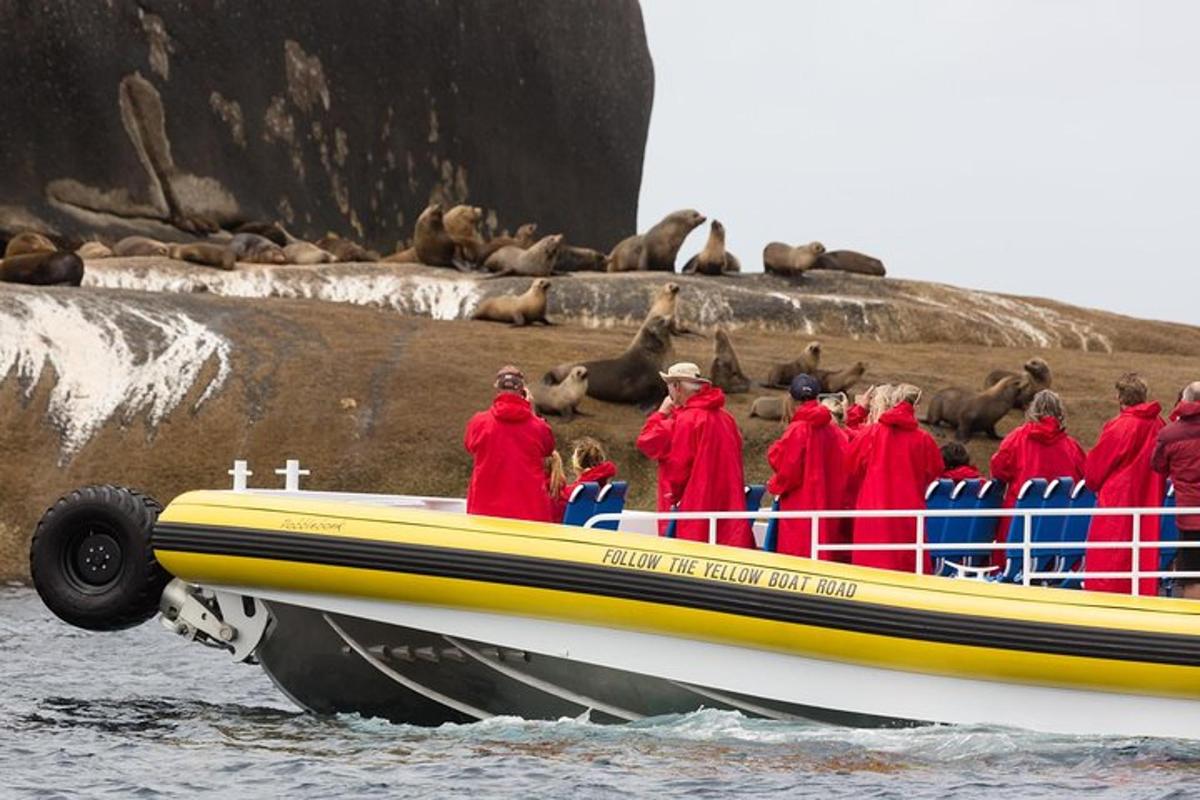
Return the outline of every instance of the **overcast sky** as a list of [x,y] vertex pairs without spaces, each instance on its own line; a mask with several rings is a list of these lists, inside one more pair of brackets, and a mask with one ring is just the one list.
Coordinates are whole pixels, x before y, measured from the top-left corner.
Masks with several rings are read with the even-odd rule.
[[[657,82],[638,215],[643,230],[671,210],[692,206],[726,224],[728,246],[748,268],[761,269],[761,249],[771,239],[796,244],[818,239],[831,249],[856,249],[882,258],[891,275],[1038,296],[1145,317],[1196,323],[1200,291],[1195,242],[1200,232],[1200,3],[1027,0],[819,1],[641,0]],[[679,264],[702,246],[706,229],[695,232],[682,249]]]

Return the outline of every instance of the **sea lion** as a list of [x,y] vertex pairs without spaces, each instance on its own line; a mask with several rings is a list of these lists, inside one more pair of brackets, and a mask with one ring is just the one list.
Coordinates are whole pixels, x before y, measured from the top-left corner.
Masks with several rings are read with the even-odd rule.
[[794,247],[781,242],[771,242],[763,249],[763,264],[765,273],[789,277],[797,276],[808,270],[812,269],[818,258],[826,252],[825,246],[819,242],[815,241],[807,244]]
[[435,203],[428,206],[417,219],[414,228],[412,255],[418,263],[432,266],[451,267],[461,270],[467,270],[471,267],[461,258],[461,249],[451,237],[444,224],[444,211],[440,203]]
[[1003,378],[979,394],[960,387],[949,387],[934,394],[929,403],[923,422],[932,427],[944,425],[955,429],[958,440],[967,441],[975,431],[981,431],[996,439],[1000,438],[995,429],[995,424],[1013,408],[1013,401],[1020,390],[1020,379],[1016,375]]
[[868,365],[864,362],[858,361],[851,367],[839,371],[818,369],[813,374],[821,383],[823,393],[831,394],[844,392],[851,388],[861,380]]
[[547,292],[551,282],[545,278],[536,278],[527,291],[520,295],[505,295],[484,299],[476,306],[471,319],[511,323],[515,326],[529,325],[535,322],[540,322],[546,325],[553,325],[545,316],[547,304]]
[[794,411],[795,403],[789,394],[781,396],[760,396],[752,402],[749,414],[750,418],[759,418],[770,421],[779,421],[785,426],[789,424]]
[[769,387],[784,388],[790,388],[791,382],[797,375],[814,373],[817,369],[820,361],[821,347],[820,342],[814,341],[809,343],[799,357],[792,361],[776,365],[770,369],[765,385]]
[[[636,234],[620,241],[609,254],[608,272],[616,272],[654,270],[674,272],[677,254],[688,234],[707,219],[694,209],[684,209],[670,214],[643,234]],[[639,243],[645,247],[639,248]]]
[[495,274],[489,277],[518,276],[526,276],[543,277],[551,275],[555,268],[559,247],[563,238],[561,234],[544,237],[531,247],[527,249],[511,246],[500,248],[487,259],[484,266]]
[[479,225],[483,218],[483,209],[475,206],[457,205],[446,211],[443,218],[444,226],[453,241],[460,247],[463,257],[472,263],[482,264],[481,255],[486,245],[479,232]]
[[291,241],[291,237],[278,223],[259,221],[249,221],[240,224],[232,229],[232,233],[250,233],[266,238],[280,247],[284,247]]
[[173,244],[169,246],[169,257],[176,260],[186,261],[192,263],[215,267],[226,270],[233,270],[235,266],[235,255],[232,248],[218,244],[201,242],[184,245]]
[[228,248],[233,254],[236,261],[248,263],[269,264],[287,264],[287,259],[282,248],[264,237],[251,233],[238,233],[231,239]]
[[4,258],[34,253],[40,253],[55,252],[59,249],[56,244],[43,235],[35,232],[28,231],[19,233],[9,240],[5,247]]
[[515,237],[500,236],[490,239],[482,249],[479,255],[480,263],[484,263],[491,254],[504,247],[511,246],[527,249],[534,244],[538,226],[534,223],[525,223],[518,228]]
[[1042,358],[1034,357],[1023,364],[1023,370],[1020,374],[1004,370],[994,370],[985,378],[985,388],[993,385],[1003,378],[1012,376],[1019,377],[1022,381],[1022,387],[1014,403],[1014,408],[1025,409],[1039,390],[1052,388],[1052,375],[1049,365]]
[[334,263],[338,260],[336,256],[306,241],[294,240],[284,246],[283,251],[288,263],[298,265],[309,265]]
[[316,247],[332,254],[340,262],[346,263],[361,262],[375,262],[379,260],[379,254],[363,247],[357,243],[341,237],[335,233],[329,232],[315,243]]
[[716,330],[714,341],[714,358],[712,362],[709,375],[713,384],[728,394],[744,393],[749,391],[752,381],[742,372],[730,337],[723,327]]
[[169,247],[166,243],[143,236],[128,236],[118,241],[112,249],[115,256],[120,257],[142,256],[169,257]]
[[589,248],[563,245],[559,249],[555,269],[561,272],[593,271],[602,272],[607,270],[607,256],[603,253]]
[[667,317],[670,321],[673,335],[699,336],[699,334],[680,323],[677,312],[677,303],[680,285],[674,282],[670,282],[661,286],[656,292],[644,320],[657,316]]
[[818,270],[832,270],[879,277],[886,277],[886,270],[882,261],[878,259],[855,251],[845,250],[827,251],[817,258],[811,269]]
[[[659,373],[664,370],[671,351],[671,321],[665,317],[653,316],[644,322],[630,347],[616,358],[587,361],[581,364],[588,369],[587,396],[609,402],[640,405],[657,404],[666,396],[666,386]],[[543,383],[552,384],[560,382],[556,375],[564,375],[577,364],[569,364],[564,371],[560,366],[543,376]]]
[[64,251],[50,252],[42,251],[12,256],[6,256],[0,264],[0,282],[16,283],[32,285],[65,285],[80,286],[84,273],[84,262],[75,252]]
[[99,259],[112,257],[114,254],[111,248],[99,241],[89,241],[84,243],[74,252],[84,259]]
[[725,249],[725,228],[719,220],[713,220],[710,225],[710,232],[704,248],[684,265],[681,272],[716,276],[739,273],[741,269],[739,260]]
[[577,406],[586,395],[588,384],[588,368],[582,365],[575,365],[568,373],[562,382],[555,384],[540,382],[529,385],[536,411],[544,414],[548,413],[563,416],[565,421],[569,421],[578,413]]

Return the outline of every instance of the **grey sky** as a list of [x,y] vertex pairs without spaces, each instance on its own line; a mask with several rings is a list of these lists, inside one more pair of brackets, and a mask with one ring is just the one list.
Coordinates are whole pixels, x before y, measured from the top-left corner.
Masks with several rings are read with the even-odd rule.
[[[1044,297],[1151,318],[1195,322],[1200,282],[1192,246],[1197,233],[1200,130],[1200,5],[1183,2],[1090,2],[1086,0],[756,2],[709,0],[641,0],[657,82],[638,217],[642,230],[672,209],[692,206],[726,224],[729,248],[751,269],[761,269],[761,248],[771,240],[862,250],[883,259],[892,275]],[[697,230],[683,247],[680,263],[701,247],[705,233]]]

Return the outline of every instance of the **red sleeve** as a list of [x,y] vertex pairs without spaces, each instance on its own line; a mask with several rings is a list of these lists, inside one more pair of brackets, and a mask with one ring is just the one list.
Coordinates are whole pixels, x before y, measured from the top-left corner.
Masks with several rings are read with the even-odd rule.
[[802,431],[799,426],[790,426],[779,439],[770,446],[767,456],[769,464],[774,472],[767,485],[768,491],[777,496],[787,493],[801,484],[810,436],[807,429]]
[[1004,439],[996,452],[990,460],[990,471],[992,478],[1009,484],[1016,478],[1018,470],[1017,453],[1020,436],[1017,430]]
[[1119,442],[1122,438],[1111,423],[1103,428],[1099,438],[1092,450],[1086,455],[1085,470],[1085,480],[1089,488],[1098,493],[1113,470],[1122,455]]
[[1151,460],[1151,467],[1156,472],[1165,475],[1169,475],[1170,469],[1170,461],[1168,453],[1168,448],[1162,437],[1159,435]]
[[698,430],[694,418],[676,418],[668,456],[663,464],[663,473],[670,490],[672,502],[678,502],[685,490],[691,474],[696,452],[696,441]]
[[876,431],[873,427],[857,437],[850,445],[847,451],[846,462],[847,478],[851,483],[857,485],[864,478],[868,464]]
[[945,470],[945,465],[939,448],[932,436],[925,434],[924,438],[925,446],[925,465],[926,469],[923,486],[928,486],[928,484],[937,479]]
[[536,422],[538,429],[539,439],[542,449],[542,457],[545,458],[551,456],[555,449],[555,439],[552,429],[546,421],[535,415],[533,418]]
[[486,436],[487,431],[489,427],[489,420],[486,412],[476,414],[469,420],[464,433],[464,448],[473,455],[476,454],[480,445]]
[[647,419],[636,441],[637,448],[647,457],[657,461],[664,461],[670,453],[672,435],[675,424],[674,418],[655,411]]

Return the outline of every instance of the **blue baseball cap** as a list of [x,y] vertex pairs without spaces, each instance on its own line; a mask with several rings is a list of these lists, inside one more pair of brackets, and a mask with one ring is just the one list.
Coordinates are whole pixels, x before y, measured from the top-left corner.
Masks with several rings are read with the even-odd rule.
[[821,383],[815,378],[807,374],[799,374],[792,381],[789,388],[789,392],[792,398],[797,401],[803,401],[817,398],[821,391]]

